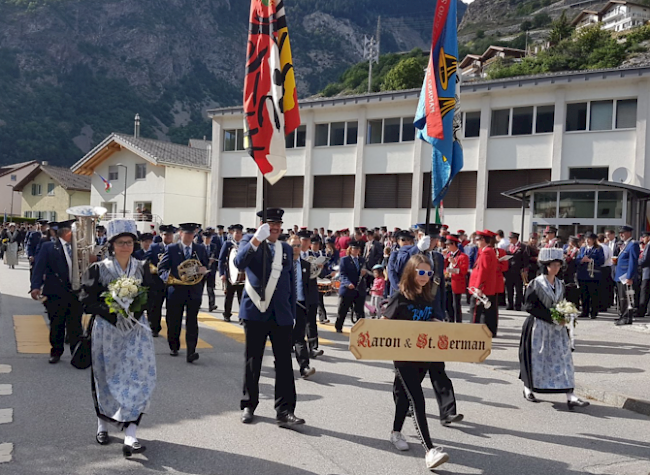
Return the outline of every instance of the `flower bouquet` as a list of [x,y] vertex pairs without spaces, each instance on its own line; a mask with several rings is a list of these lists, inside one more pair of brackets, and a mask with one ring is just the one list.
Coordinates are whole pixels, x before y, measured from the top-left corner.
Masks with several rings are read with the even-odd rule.
[[574,318],[578,313],[576,306],[571,302],[570,302],[565,299],[560,302],[554,307],[550,310],[553,321],[558,325],[567,324],[572,320],[573,320],[575,326],[575,318],[571,319],[572,315]]
[[148,288],[141,285],[141,281],[137,279],[129,277],[121,277],[111,282],[108,286],[108,291],[101,294],[110,311],[118,316],[116,326],[123,334],[129,333],[136,325],[140,325],[150,331],[148,327],[139,322],[134,315],[145,310],[148,296],[147,292]]

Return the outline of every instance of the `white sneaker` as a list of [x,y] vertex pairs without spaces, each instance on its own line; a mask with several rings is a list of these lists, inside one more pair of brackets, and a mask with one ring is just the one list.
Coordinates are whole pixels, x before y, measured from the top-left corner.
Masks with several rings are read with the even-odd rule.
[[390,441],[395,447],[397,449],[401,451],[409,451],[409,446],[401,432],[392,431],[390,437]]
[[428,451],[425,458],[427,468],[432,471],[435,468],[443,464],[449,460],[449,455],[443,451],[442,447],[436,447]]

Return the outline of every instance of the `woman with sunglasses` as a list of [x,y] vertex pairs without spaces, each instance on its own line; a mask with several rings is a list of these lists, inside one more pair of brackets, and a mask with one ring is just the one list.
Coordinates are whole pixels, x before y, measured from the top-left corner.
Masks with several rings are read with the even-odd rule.
[[[441,424],[445,426],[463,420],[463,414],[456,414],[456,402],[453,386],[445,371],[445,364],[441,362],[406,362],[394,361],[395,372],[400,384],[394,386],[395,413],[393,427],[390,440],[397,449],[404,451],[410,449],[401,432],[410,405],[413,410],[413,417],[419,437],[426,451],[425,461],[428,469],[432,470],[448,461],[449,457],[440,446],[435,448],[431,440],[427,421],[422,383],[428,373],[436,391],[441,414]],[[432,279],[434,274],[429,258],[421,254],[416,254],[410,258],[406,265],[399,283],[399,291],[393,294],[381,318],[412,321],[442,321],[444,317],[444,286],[436,287]]]
[[109,444],[108,423],[126,432],[122,452],[125,457],[144,452],[145,448],[136,437],[137,427],[148,407],[156,382],[156,368],[153,338],[148,322],[142,313],[134,315],[139,323],[118,326],[118,315],[112,313],[102,296],[110,283],[121,277],[138,279],[148,289],[153,282],[148,266],[132,256],[137,235],[136,221],[125,219],[114,219],[107,224],[109,257],[92,265],[84,274],[80,297],[85,313],[92,314],[92,359],[91,372],[92,394],[98,422],[96,441],[101,445]]

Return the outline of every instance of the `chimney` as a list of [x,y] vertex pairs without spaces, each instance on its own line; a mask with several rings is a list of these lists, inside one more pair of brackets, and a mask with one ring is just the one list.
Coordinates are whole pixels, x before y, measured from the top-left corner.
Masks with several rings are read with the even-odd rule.
[[47,161],[42,161],[41,164],[43,166],[48,166],[49,162]]
[[140,118],[139,114],[136,114],[135,118],[134,127],[134,138],[139,138],[140,134]]

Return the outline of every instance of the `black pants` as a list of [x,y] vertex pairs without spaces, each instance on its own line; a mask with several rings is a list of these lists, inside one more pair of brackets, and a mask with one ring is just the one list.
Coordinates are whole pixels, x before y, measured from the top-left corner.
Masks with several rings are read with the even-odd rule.
[[520,272],[509,272],[505,274],[505,281],[507,300],[507,308],[513,308],[518,311],[522,309],[523,295],[523,282]]
[[50,334],[51,356],[61,356],[64,352],[64,345],[67,329],[68,342],[72,351],[82,333],[82,325],[81,321],[82,313],[82,307],[75,294],[69,294],[64,296],[48,296],[45,304],[50,322]]
[[454,306],[452,287],[450,281],[446,285],[446,295],[445,310],[446,316],[448,321],[453,322],[455,317],[454,316],[454,311],[453,304]]
[[216,286],[215,276],[214,272],[210,272],[210,273],[206,275],[205,284],[208,296],[209,302],[209,308],[211,309],[215,307],[215,284]]
[[650,302],[650,279],[645,279],[641,281],[640,289],[639,308],[638,306],[637,317],[645,317],[648,313],[648,305]]
[[165,289],[161,291],[152,291],[149,293],[148,310],[148,318],[152,331],[157,333],[161,332],[162,309],[163,304],[166,298],[167,290]]
[[306,320],[306,335],[309,348],[310,351],[316,350],[318,348],[319,344],[318,340],[319,338],[318,334],[317,321],[318,304],[309,304],[307,309]]
[[493,337],[497,337],[498,321],[498,295],[494,295],[490,296],[487,296],[492,306],[487,310],[476,297],[472,296],[470,303],[470,312],[472,320],[472,323],[486,324],[488,328],[492,333]]
[[[619,306],[619,315],[622,320],[631,321],[636,313],[634,308],[628,310],[628,305],[627,286],[619,281],[617,284],[617,290]],[[634,307],[634,302],[632,302],[630,306]]]
[[305,335],[308,316],[307,318],[308,311],[305,306],[305,302],[298,302],[296,306],[296,318],[292,334],[294,348],[297,362],[301,371],[309,366],[309,350],[305,339]]
[[581,317],[587,317],[596,318],[598,314],[598,297],[599,281],[593,281],[579,280],[580,292],[580,297],[582,304],[582,308]]
[[245,336],[245,375],[243,387],[243,396],[240,402],[240,409],[249,407],[254,411],[259,403],[259,381],[263,356],[267,338],[270,338],[275,361],[275,408],[279,416],[294,411],[296,404],[296,392],[291,358],[292,336],[292,326],[278,326],[275,321],[260,322],[245,320],[244,324]]
[[327,319],[327,312],[324,303],[324,294],[321,292],[319,292],[319,301],[317,309],[318,316],[320,321],[322,322]]
[[241,305],[242,296],[244,285],[232,285],[228,280],[226,284],[224,310],[223,314],[224,318],[229,319],[232,315],[232,307],[235,293],[238,299],[238,303]]
[[456,403],[453,385],[446,373],[444,362],[412,363],[403,363],[395,362],[395,369],[396,375],[393,386],[393,394],[396,407],[393,427],[394,431],[401,432],[409,406],[413,407],[413,416],[417,431],[422,443],[427,450],[433,448],[427,423],[425,407],[425,399],[422,388],[422,383],[428,372],[438,402],[440,418],[442,419],[456,414]]
[[364,316],[365,293],[361,293],[356,289],[352,290],[348,290],[344,295],[340,295],[339,298],[338,314],[335,326],[336,330],[342,330],[347,314],[351,306],[354,306],[354,311],[358,318],[363,318]]
[[451,306],[448,310],[449,320],[451,322],[462,323],[462,309],[461,300],[464,294],[455,294],[452,292],[448,292],[448,300],[451,300]]
[[184,310],[186,314],[186,342],[188,355],[195,352],[198,339],[199,328],[198,327],[198,314],[201,303],[201,295],[192,294],[191,286],[175,286],[174,291],[167,296],[167,313],[166,318],[168,329],[168,340],[169,346],[172,351],[178,351],[180,348],[180,337]]

